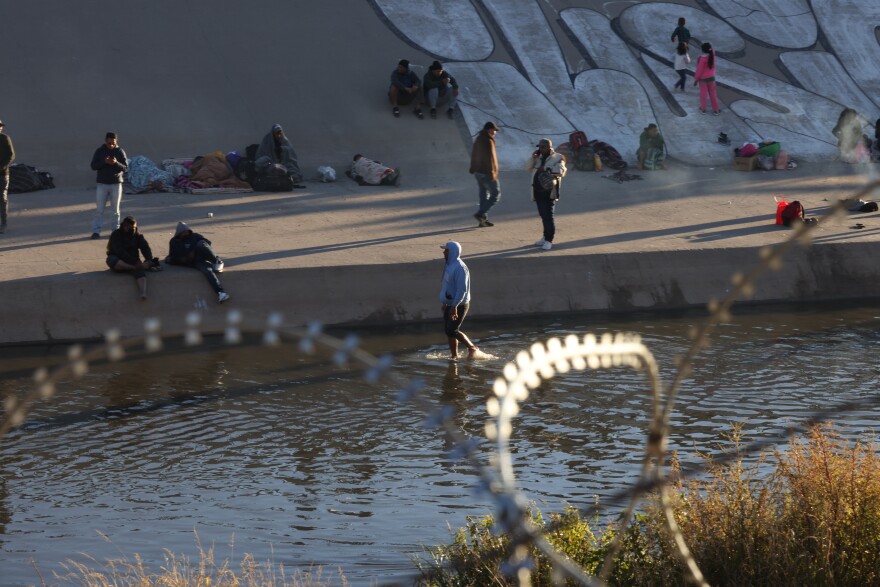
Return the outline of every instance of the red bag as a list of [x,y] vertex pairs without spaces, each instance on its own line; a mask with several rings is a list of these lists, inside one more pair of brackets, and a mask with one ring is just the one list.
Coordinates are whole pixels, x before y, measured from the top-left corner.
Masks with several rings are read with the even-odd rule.
[[782,213],[788,204],[788,203],[783,196],[778,195],[773,198],[777,203],[776,220],[775,225],[783,225]]
[[783,226],[789,227],[794,222],[799,221],[804,222],[805,210],[799,201],[793,201],[786,206],[782,211],[781,216]]
[[588,143],[586,134],[582,131],[577,131],[570,134],[569,146],[571,153],[576,153],[579,147],[587,146]]

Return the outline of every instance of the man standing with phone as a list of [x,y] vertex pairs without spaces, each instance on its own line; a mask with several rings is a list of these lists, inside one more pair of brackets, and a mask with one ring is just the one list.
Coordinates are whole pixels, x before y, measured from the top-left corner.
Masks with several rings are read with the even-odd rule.
[[105,138],[105,142],[95,151],[91,163],[91,169],[97,171],[96,212],[93,221],[91,239],[99,239],[103,223],[104,210],[109,201],[113,216],[112,230],[119,229],[123,176],[128,167],[126,154],[118,145],[117,135],[112,132],[107,132]]

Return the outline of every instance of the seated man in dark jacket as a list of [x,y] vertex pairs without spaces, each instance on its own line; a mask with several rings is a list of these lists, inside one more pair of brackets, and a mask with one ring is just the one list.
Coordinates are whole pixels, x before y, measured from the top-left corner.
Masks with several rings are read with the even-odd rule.
[[211,242],[201,235],[192,231],[185,222],[179,222],[175,232],[175,236],[169,241],[169,253],[165,260],[166,264],[187,266],[195,268],[204,274],[209,284],[217,294],[219,304],[229,300],[230,295],[224,291],[217,274],[222,272],[224,268],[224,263],[211,247]]
[[[113,271],[130,273],[136,280],[141,295],[141,299],[145,300],[147,296],[145,270],[159,270],[159,259],[153,257],[150,247],[143,235],[138,232],[136,218],[127,215],[122,222],[119,228],[112,232],[107,245],[107,254],[106,263]],[[144,258],[142,262],[140,258],[141,253]]]

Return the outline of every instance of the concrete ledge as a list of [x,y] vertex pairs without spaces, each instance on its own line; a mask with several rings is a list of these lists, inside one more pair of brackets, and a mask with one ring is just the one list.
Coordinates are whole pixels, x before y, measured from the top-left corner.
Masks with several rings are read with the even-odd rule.
[[[240,271],[224,274],[224,283],[234,298],[220,306],[201,275],[192,270],[173,268],[148,276],[150,299],[141,303],[131,277],[103,272],[67,274],[0,282],[2,332],[0,343],[45,342],[93,339],[116,327],[126,336],[142,335],[145,318],[158,317],[166,334],[182,333],[186,314],[194,310],[200,312],[207,332],[222,332],[228,310],[240,309],[250,324],[262,324],[269,311],[281,311],[287,324],[303,324],[314,319],[326,324],[384,323],[438,320],[440,264],[434,261],[385,265],[361,265]],[[736,271],[746,271],[758,263],[757,248],[740,248],[512,258],[476,258],[468,261],[473,281],[472,318],[578,311],[622,311],[640,309],[676,309],[700,306],[729,292],[731,275]],[[756,285],[753,301],[797,301],[874,297],[880,269],[871,259],[875,246],[870,243],[822,244],[789,253],[781,270],[764,274]]]

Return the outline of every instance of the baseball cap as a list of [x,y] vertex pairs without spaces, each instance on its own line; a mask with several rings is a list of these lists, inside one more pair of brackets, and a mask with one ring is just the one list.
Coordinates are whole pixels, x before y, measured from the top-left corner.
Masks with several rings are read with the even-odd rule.
[[536,147],[540,147],[545,145],[550,148],[552,149],[553,147],[552,141],[548,138],[543,138],[538,141]]
[[500,130],[494,122],[489,121],[484,124],[483,129],[484,130],[496,130],[496,131]]

